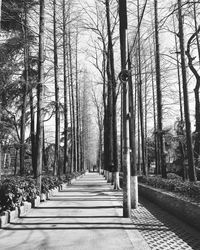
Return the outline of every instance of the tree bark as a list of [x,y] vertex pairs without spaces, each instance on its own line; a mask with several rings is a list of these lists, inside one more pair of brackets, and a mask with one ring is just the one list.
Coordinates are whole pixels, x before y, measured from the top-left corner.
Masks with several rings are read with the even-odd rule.
[[37,106],[37,141],[36,139],[37,147],[37,179],[36,177],[37,184],[39,187],[40,192],[41,190],[41,186],[42,166],[42,153],[43,145],[42,147],[43,141],[43,136],[44,118],[43,101],[43,97],[44,71],[44,38],[45,18],[45,2],[44,0],[40,0],[40,14],[39,35],[39,63],[38,67],[39,69],[39,73],[37,91],[37,99],[38,97]]
[[159,41],[158,22],[158,13],[157,0],[154,0],[155,23],[155,58],[156,72],[156,76],[157,96],[157,133],[159,146],[160,150],[159,161],[158,161],[161,167],[161,170],[162,178],[167,178],[166,165],[165,161],[165,157],[163,148],[164,144],[163,137],[163,126],[162,122],[163,122],[162,102],[162,98],[161,81],[160,58],[160,50]]
[[25,166],[25,141],[26,121],[26,116],[27,96],[27,89],[29,82],[29,76],[28,72],[29,64],[28,62],[29,58],[29,47],[27,33],[27,28],[28,24],[27,19],[27,10],[26,1],[24,1],[24,7],[23,5],[24,11],[24,22],[23,26],[24,46],[24,82],[22,82],[22,91],[23,95],[22,104],[21,126],[21,131],[20,136],[21,134],[20,149],[20,175],[22,175],[24,174]]
[[32,162],[32,166],[34,178],[36,178],[37,165],[36,154],[36,142],[35,125],[35,118],[33,102],[33,93],[31,88],[29,96],[30,102],[30,114],[31,118],[30,127],[31,140],[31,144],[32,158],[31,156]]
[[196,79],[196,85],[194,90],[195,98],[195,120],[196,124],[195,135],[194,152],[195,166],[198,167],[200,151],[200,101],[199,97],[200,81],[200,76],[198,72],[194,66],[193,63],[194,57],[193,59],[190,50],[190,49],[192,42],[196,37],[200,31],[200,26],[195,32],[189,39],[187,45],[186,56],[187,54],[188,60],[188,65],[191,71],[194,75]]
[[79,135],[80,137],[79,124],[79,87],[78,70],[78,28],[77,26],[76,35],[76,87],[75,85],[76,91],[76,97],[75,95],[76,103],[76,150],[77,160],[76,158],[77,164],[77,170],[79,173],[80,169],[80,140]]
[[185,61],[185,57],[184,38],[183,26],[182,13],[182,1],[180,0],[178,0],[178,6],[179,26],[179,35],[180,45],[181,59],[182,79],[183,90],[184,104],[185,121],[186,125],[186,133],[187,147],[187,151],[189,170],[189,177],[190,181],[196,181],[196,177],[194,165],[193,150],[192,146],[191,129],[190,117],[189,110],[188,94],[187,83],[187,78]]
[[56,175],[58,174],[59,176],[62,174],[60,160],[60,109],[59,94],[58,75],[58,67],[57,42],[57,13],[56,15],[57,9],[57,2],[58,1],[54,0],[53,4],[54,8],[54,13],[53,15],[54,27],[53,31],[54,35],[54,71],[55,91],[55,128],[55,161],[54,165],[53,174]]
[[128,63],[129,77],[128,81],[129,89],[129,110],[130,116],[129,120],[130,126],[129,125],[130,141],[130,155],[131,175],[131,207],[133,208],[137,208],[138,206],[138,182],[137,173],[136,156],[136,152],[135,135],[135,131],[136,127],[135,124],[135,117],[136,117],[134,104],[133,95],[133,85],[131,72],[131,66],[130,53],[128,53]]
[[72,132],[72,142],[73,148],[72,146],[73,156],[73,165],[72,167],[75,172],[77,171],[77,158],[76,135],[76,126],[75,109],[75,105],[74,88],[73,70],[72,55],[71,37],[71,31],[69,31],[69,60],[70,74],[70,78],[71,100],[72,118],[71,116]]
[[64,161],[63,172],[65,175],[68,170],[68,106],[67,89],[67,71],[66,66],[67,68],[66,57],[66,31],[67,33],[66,24],[66,2],[67,1],[63,0],[63,75],[64,93]]
[[[122,102],[123,112],[123,217],[130,217],[131,207],[130,186],[130,161],[129,140],[129,127],[127,115],[128,98],[127,93],[127,88],[126,83],[125,83],[121,81],[122,87],[122,96],[123,104]],[[120,0],[119,2],[119,6],[120,28],[120,38],[121,60],[121,71],[126,70],[126,36],[127,22],[127,18],[126,1],[122,0]]]

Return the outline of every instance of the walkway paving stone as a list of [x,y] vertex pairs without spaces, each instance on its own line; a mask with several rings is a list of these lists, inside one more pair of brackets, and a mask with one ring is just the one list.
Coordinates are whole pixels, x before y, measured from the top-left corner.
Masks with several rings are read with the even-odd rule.
[[149,201],[140,198],[139,206],[137,210],[132,210],[132,221],[133,223],[141,233],[152,250],[200,250],[200,232],[191,227],[187,224],[181,221],[174,216],[165,211]]
[[146,250],[150,248],[137,228],[129,219],[122,217],[121,192],[113,191],[111,185],[107,184],[103,177],[96,173],[89,173],[73,183],[48,201],[41,204],[38,208],[34,209],[27,215],[17,220],[5,228],[0,230],[0,249],[4,250],[11,249],[19,250],[46,249],[46,250],[53,249],[58,250],[62,249],[71,250],[131,250]]

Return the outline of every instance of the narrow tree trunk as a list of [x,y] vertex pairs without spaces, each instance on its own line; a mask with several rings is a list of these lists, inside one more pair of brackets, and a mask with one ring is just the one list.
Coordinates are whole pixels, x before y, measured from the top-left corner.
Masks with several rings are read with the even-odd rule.
[[109,1],[106,1],[106,11],[107,23],[108,43],[108,53],[109,57],[110,75],[111,78],[107,80],[110,82],[111,86],[111,99],[112,97],[111,104],[111,112],[112,114],[110,123],[111,121],[112,130],[111,128],[112,133],[111,140],[111,155],[112,153],[111,160],[111,169],[110,171],[115,173],[115,189],[119,189],[119,180],[118,182],[116,181],[120,179],[117,177],[119,174],[118,155],[117,135],[117,123],[116,104],[117,100],[116,91],[115,69],[114,68],[114,55],[113,50],[112,37],[110,21],[110,10]]
[[159,146],[160,150],[159,161],[158,161],[161,167],[162,178],[167,178],[166,165],[165,161],[165,157],[163,147],[163,126],[162,122],[163,120],[162,103],[162,99],[161,80],[160,59],[160,52],[159,41],[158,22],[158,16],[157,0],[154,0],[155,23],[155,45],[156,43],[155,50],[155,55],[156,75],[157,95],[157,127],[158,125],[157,131]]
[[146,170],[145,153],[145,149],[144,132],[144,127],[143,110],[143,104],[142,87],[142,80],[141,73],[142,75],[141,64],[141,52],[140,35],[140,29],[139,25],[140,21],[139,8],[139,0],[137,0],[137,6],[138,24],[138,90],[139,96],[138,94],[139,102],[140,122],[141,141],[142,155],[142,169],[143,175],[146,175]]
[[195,134],[196,134],[194,146],[194,152],[195,166],[198,167],[198,164],[200,152],[200,101],[199,97],[200,81],[200,76],[198,72],[193,64],[193,61],[194,59],[191,54],[190,49],[192,43],[195,38],[200,31],[200,26],[195,32],[189,39],[187,45],[187,47],[186,54],[188,58],[188,65],[190,69],[194,75],[196,79],[196,85],[194,90],[195,96],[195,118],[196,124]]
[[53,173],[55,175],[61,175],[60,156],[60,115],[59,94],[58,75],[58,67],[57,42],[57,18],[56,14],[57,10],[57,2],[58,1],[54,0],[53,4],[54,8],[53,20],[54,24],[54,67],[54,72],[55,90],[55,126],[56,124],[55,133],[55,157]]
[[29,119],[31,119],[30,126],[31,142],[31,147],[32,155],[31,159],[32,161],[32,166],[34,178],[36,178],[37,163],[36,158],[36,142],[35,125],[35,118],[33,102],[33,93],[31,89],[30,91],[29,97],[30,101],[30,114],[31,118]]
[[16,148],[15,152],[15,156],[14,167],[14,177],[17,173],[17,165],[18,155],[18,151]]
[[45,129],[43,126],[43,171],[44,169],[47,173],[48,172],[47,157],[45,146]]
[[[147,90],[148,90],[147,85],[147,68],[145,65],[145,111],[144,109],[145,113],[145,120],[144,118],[145,123],[143,124],[145,124],[144,129],[144,134],[145,150],[145,155],[146,171],[146,175],[148,175],[148,171],[150,166],[149,167],[148,154],[147,139],[147,124],[148,120],[147,116],[148,112],[147,95],[148,95]],[[143,59],[146,61],[146,58]]]
[[76,87],[76,105],[76,150],[77,160],[76,158],[77,164],[77,171],[80,171],[80,142],[79,137],[80,133],[79,128],[79,87],[78,70],[78,33],[79,31],[77,26],[76,37]]
[[[183,124],[184,123],[183,112],[182,98],[181,81],[180,63],[179,59],[178,46],[178,42],[176,33],[175,28],[175,24],[174,15],[173,18],[174,33],[176,53],[177,73],[178,80],[179,94],[179,99],[180,113],[180,117],[181,121],[179,121]],[[185,164],[185,160],[184,147],[182,142],[180,140],[179,142],[179,146],[181,149],[181,154],[182,154],[181,158],[183,169],[183,180],[186,180],[188,175],[187,173],[187,169]],[[183,126],[182,127],[182,131],[180,132],[182,136],[184,135]]]
[[[0,180],[1,182],[2,168],[2,142],[0,138]],[[2,101],[1,103],[2,97],[0,93],[0,121],[1,123],[2,113]],[[1,4],[0,6],[1,8]]]
[[41,191],[41,185],[42,165],[42,152],[43,146],[42,148],[43,140],[43,131],[44,121],[43,100],[43,94],[44,74],[44,34],[45,22],[44,24],[45,18],[45,4],[44,0],[40,0],[40,15],[39,36],[39,76],[37,90],[37,99],[38,97],[37,106],[37,138],[36,142],[37,144],[37,177],[36,181],[40,191]]
[[[123,109],[123,176],[123,216],[126,217],[130,217],[131,206],[130,187],[130,161],[129,140],[129,126],[127,116],[127,109],[128,103],[127,88],[126,83],[122,82],[120,83],[124,86],[122,86],[123,104],[122,103]],[[120,37],[121,59],[121,69],[122,71],[126,70],[126,36],[127,22],[127,18],[126,1],[120,0],[119,3],[120,28]]]
[[133,96],[133,85],[131,72],[131,64],[130,55],[128,52],[128,61],[129,79],[128,86],[129,84],[129,109],[130,117],[129,121],[130,125],[129,127],[130,139],[130,154],[131,174],[131,207],[133,208],[137,208],[138,206],[138,181],[137,174],[136,155],[135,135],[135,112]]
[[175,35],[174,33],[175,44],[176,52],[175,50],[176,55],[177,67],[177,74],[178,80],[179,94],[179,98],[180,112],[180,116],[182,123],[183,121],[183,114],[182,99],[181,83],[180,71],[180,67],[179,63],[180,64],[179,60],[178,45],[177,36],[175,30],[175,23],[174,18],[173,16],[173,21],[174,31]]
[[70,64],[69,59],[70,61],[69,50],[70,50],[69,43],[69,36],[67,42],[68,43],[67,58],[67,68],[68,78],[67,76],[68,80],[68,90],[69,104],[69,108],[70,124],[70,135],[71,139],[70,156],[70,173],[74,172],[73,171],[73,167],[74,163],[73,162],[74,158],[73,154],[74,156],[74,149],[73,151],[74,146],[73,137],[73,123],[72,118],[73,120],[72,113],[72,106],[71,89],[70,85],[71,83],[71,79],[70,68]]
[[69,31],[69,57],[70,75],[70,80],[71,94],[71,98],[72,116],[72,134],[73,152],[73,169],[76,173],[77,169],[77,158],[76,135],[76,126],[75,109],[75,105],[74,88],[73,70],[72,58],[72,54],[71,37],[71,31]]
[[64,161],[63,172],[65,175],[68,170],[68,106],[67,89],[67,71],[66,66],[67,68],[66,57],[66,31],[67,33],[66,26],[66,2],[67,1],[63,0],[63,74],[64,92]]
[[[1,182],[2,167],[2,147],[1,143],[2,143],[0,139],[0,180]],[[1,12],[2,4],[2,0],[0,0],[0,32],[1,30]],[[1,99],[2,100],[1,96],[0,95],[0,123],[1,121],[2,107]]]
[[23,28],[24,38],[24,62],[24,82],[21,83],[23,84],[22,89],[23,97],[22,102],[22,106],[21,125],[21,131],[20,136],[21,134],[20,149],[20,175],[22,175],[24,174],[25,164],[25,140],[26,122],[26,115],[27,97],[27,90],[29,78],[28,71],[28,67],[29,47],[27,33],[27,24],[28,26],[27,19],[27,10],[26,1],[24,1],[24,13],[25,15]]
[[192,147],[191,128],[190,118],[189,109],[188,95],[187,82],[187,78],[185,61],[185,57],[184,38],[183,26],[182,13],[182,1],[180,0],[178,0],[178,6],[179,26],[179,33],[180,45],[181,59],[182,79],[183,90],[184,104],[185,121],[186,125],[186,133],[187,147],[187,151],[189,170],[189,177],[190,181],[195,181],[196,179],[196,177],[194,165],[193,151]]
[[156,118],[156,108],[155,93],[154,80],[153,65],[152,56],[152,52],[150,49],[151,61],[151,77],[152,89],[153,105],[153,112],[154,128],[154,140],[155,148],[154,146],[155,158],[155,174],[158,174],[159,173],[158,168],[159,168],[158,165],[158,149],[157,136],[156,131],[157,127]]
[[193,4],[194,10],[194,17],[195,27],[196,37],[197,47],[198,53],[199,63],[200,65],[200,43],[198,34],[197,30],[198,30],[197,18],[196,7],[196,3],[194,0]]

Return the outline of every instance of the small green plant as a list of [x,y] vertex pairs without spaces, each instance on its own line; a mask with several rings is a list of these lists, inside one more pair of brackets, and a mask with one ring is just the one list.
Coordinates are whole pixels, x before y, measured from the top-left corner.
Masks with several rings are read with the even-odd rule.
[[[31,176],[11,176],[6,178],[5,178],[1,181],[0,186],[0,213],[7,210],[13,210],[18,206],[22,205],[24,201],[32,202],[37,196],[41,194],[36,184],[36,180]],[[63,175],[59,177],[53,176],[49,176],[47,175],[42,177],[42,182],[41,191],[42,193],[46,193],[51,189],[57,187],[63,183],[69,182],[71,179],[76,177],[82,174],[82,173],[75,172],[70,174]]]
[[139,182],[146,184],[153,187],[162,189],[164,190],[173,192],[178,194],[183,195],[186,197],[189,197],[195,199],[195,201],[200,202],[200,182],[193,183],[188,181],[183,181],[181,177],[176,175],[177,174],[168,174],[166,179],[161,178],[161,176],[151,176],[149,177],[143,176],[139,178]]

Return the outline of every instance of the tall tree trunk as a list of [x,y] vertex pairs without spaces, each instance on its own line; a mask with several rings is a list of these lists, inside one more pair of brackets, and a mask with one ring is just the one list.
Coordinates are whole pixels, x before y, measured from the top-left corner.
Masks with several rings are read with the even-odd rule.
[[140,101],[139,86],[138,82],[139,77],[138,76],[139,75],[138,71],[139,73],[138,68],[138,64],[137,66],[137,75],[138,73],[137,77],[136,89],[137,95],[137,111],[138,109],[137,115],[138,127],[137,125],[138,137],[138,166],[139,174],[142,174],[141,163],[141,134],[140,130],[141,132],[140,125]]
[[[128,104],[127,87],[126,83],[122,82],[122,95],[123,104],[122,102],[123,114],[123,176],[123,216],[126,217],[130,217],[131,206],[130,187],[130,162],[129,141],[129,126],[127,116],[127,108]],[[127,16],[126,1],[122,0],[120,0],[119,2],[119,6],[120,28],[120,38],[121,60],[121,68],[122,72],[127,69],[126,68],[126,38],[127,20]]]
[[30,126],[31,142],[31,146],[32,156],[31,158],[32,162],[32,166],[34,177],[35,179],[36,177],[37,164],[36,157],[36,141],[35,124],[35,118],[33,102],[33,93],[31,89],[30,92],[29,96],[30,102],[30,113],[31,119]]
[[49,169],[48,168],[47,162],[48,164],[47,160],[47,156],[45,146],[45,129],[43,126],[43,170],[46,170],[48,172]]
[[[175,22],[174,17],[173,15],[173,20],[174,36],[176,52],[176,56],[177,70],[178,83],[179,93],[179,97],[180,115],[180,121],[183,125],[184,124],[183,111],[182,93],[181,86],[181,80],[180,63],[178,49],[178,41],[175,28]],[[187,169],[185,163],[184,145],[180,140],[179,142],[179,146],[181,149],[181,160],[183,168],[183,180],[186,180],[187,178]],[[180,132],[179,132],[182,136],[184,135],[183,126],[180,128],[182,128]]]
[[163,147],[164,143],[163,138],[163,126],[162,122],[163,122],[162,102],[162,97],[161,82],[161,78],[160,59],[160,54],[159,41],[158,22],[158,13],[157,0],[154,0],[154,4],[155,24],[155,58],[156,72],[156,76],[157,96],[157,126],[158,126],[157,130],[158,140],[160,150],[159,161],[158,161],[161,167],[161,170],[162,178],[167,178],[166,165],[165,161],[165,157]]
[[130,154],[131,174],[131,207],[133,208],[137,208],[138,206],[138,183],[137,172],[136,157],[136,153],[135,134],[135,117],[136,117],[134,104],[133,95],[133,86],[131,70],[131,65],[132,65],[130,57],[130,53],[128,53],[128,61],[129,79],[128,83],[129,87],[129,109],[130,117],[129,121],[130,125],[129,127],[130,139]]
[[154,128],[154,140],[155,148],[154,146],[155,158],[155,166],[156,166],[155,170],[155,174],[158,174],[158,149],[157,136],[156,131],[157,127],[156,118],[156,103],[154,82],[153,64],[152,56],[153,54],[151,49],[150,48],[151,62],[151,76],[152,90],[153,106],[153,112]]
[[183,121],[183,114],[182,99],[181,83],[180,71],[180,67],[179,63],[180,64],[179,60],[178,45],[177,36],[175,30],[175,24],[174,15],[173,18],[174,33],[176,34],[174,34],[175,44],[176,52],[175,50],[176,55],[177,67],[177,74],[178,80],[179,94],[179,98],[180,112],[180,116],[182,123]]
[[101,174],[102,168],[102,148],[103,144],[102,139],[103,134],[103,130],[102,126],[99,130],[99,174]]
[[67,88],[67,73],[66,52],[66,45],[67,47],[66,40],[66,31],[67,33],[66,24],[66,2],[67,1],[63,0],[63,74],[64,92],[64,160],[63,173],[65,174],[68,169],[68,107]]
[[37,147],[37,176],[36,180],[39,187],[40,192],[41,190],[41,185],[42,165],[42,153],[43,145],[42,147],[43,141],[43,134],[44,120],[43,101],[43,97],[44,71],[44,34],[45,22],[44,24],[45,18],[45,2],[44,0],[40,0],[40,14],[39,35],[39,67],[38,65],[39,70],[39,74],[37,90],[37,99],[38,97],[37,106],[37,135],[36,139]]
[[[145,124],[144,129],[144,134],[145,150],[145,155],[146,171],[146,175],[148,175],[148,171],[150,166],[149,167],[148,154],[147,139],[147,124],[148,120],[147,116],[148,112],[147,95],[148,95],[147,90],[148,90],[147,83],[147,66],[145,66],[145,107],[144,109],[145,113],[144,117],[145,115],[144,124]],[[146,62],[146,59],[144,55],[144,59]]]
[[106,10],[107,24],[108,44],[108,51],[109,59],[108,57],[110,69],[110,80],[108,77],[108,84],[111,84],[111,99],[112,97],[111,104],[111,122],[111,128],[112,126],[111,133],[112,131],[111,140],[111,167],[110,171],[115,173],[115,183],[114,187],[115,189],[119,189],[119,175],[118,154],[117,133],[117,122],[116,105],[117,101],[116,88],[115,72],[114,65],[114,55],[113,50],[112,37],[110,19],[110,10],[109,1],[107,0],[106,3]]
[[198,34],[197,30],[198,30],[197,18],[196,7],[196,3],[194,0],[193,4],[194,10],[194,17],[195,27],[196,37],[197,47],[198,53],[199,65],[200,63],[200,43]]
[[54,0],[53,4],[54,8],[53,20],[54,22],[54,65],[54,72],[55,90],[55,126],[56,124],[55,133],[55,160],[53,172],[54,175],[61,175],[60,155],[60,109],[59,94],[58,75],[58,67],[57,42],[57,13],[56,15],[57,9],[57,2],[58,1]]
[[24,41],[24,82],[21,83],[23,84],[22,89],[23,97],[22,102],[22,106],[21,125],[21,131],[20,136],[21,134],[20,149],[20,175],[22,175],[24,174],[25,166],[25,141],[26,121],[26,116],[27,96],[27,91],[29,79],[28,71],[28,67],[29,47],[27,33],[27,28],[28,24],[27,19],[27,10],[26,1],[24,1],[24,7],[23,5],[24,11],[24,16],[25,14],[24,21],[23,29]]
[[77,169],[77,158],[76,137],[76,126],[75,109],[75,105],[74,88],[74,84],[73,71],[72,54],[71,37],[71,31],[69,31],[69,60],[70,72],[70,76],[71,98],[72,118],[71,116],[72,122],[72,136],[73,154],[73,169],[76,173]]
[[141,53],[140,28],[140,22],[139,5],[139,0],[137,0],[137,7],[138,25],[138,90],[139,96],[138,94],[139,102],[140,120],[140,127],[141,137],[142,155],[142,171],[145,176],[146,174],[146,170],[145,153],[145,148],[144,133],[144,129],[143,104],[142,87],[142,80],[141,73],[142,75],[141,64]]
[[[2,168],[2,142],[0,139],[0,180],[1,182]],[[0,93],[0,122],[1,124],[2,112],[2,101],[1,103],[2,97]]]
[[187,47],[186,54],[188,58],[188,65],[191,71],[194,75],[196,79],[196,85],[194,90],[195,96],[195,120],[196,124],[195,135],[194,152],[195,166],[198,167],[200,151],[200,101],[199,97],[200,81],[200,76],[193,63],[194,58],[192,56],[190,50],[190,48],[194,39],[195,39],[197,35],[200,31],[200,26],[195,32],[189,39],[187,45]]
[[15,149],[15,155],[14,168],[14,177],[17,173],[17,167],[18,153],[18,149]]
[[187,151],[189,170],[189,177],[190,181],[195,181],[196,179],[195,169],[194,165],[193,150],[192,146],[191,129],[190,117],[189,110],[188,94],[187,83],[187,78],[185,61],[185,57],[184,38],[183,26],[182,13],[182,1],[180,0],[178,0],[178,6],[179,26],[179,35],[180,45],[181,59],[182,79],[183,90],[184,104],[185,121],[186,125],[186,133],[187,147]]
[[79,124],[79,87],[78,70],[78,27],[77,25],[76,36],[76,87],[76,98],[75,96],[76,102],[76,147],[77,163],[77,171],[80,171],[80,140],[79,135],[80,137]]
[[70,85],[71,83],[71,79],[70,66],[70,62],[69,49],[70,51],[69,42],[69,37],[68,35],[67,44],[68,44],[67,49],[67,72],[68,78],[67,76],[68,82],[68,92],[69,104],[69,108],[70,124],[70,135],[71,139],[70,156],[70,173],[74,172],[73,171],[74,159],[74,151],[73,132],[73,123],[72,118],[73,120],[72,111],[72,106],[71,89]]

